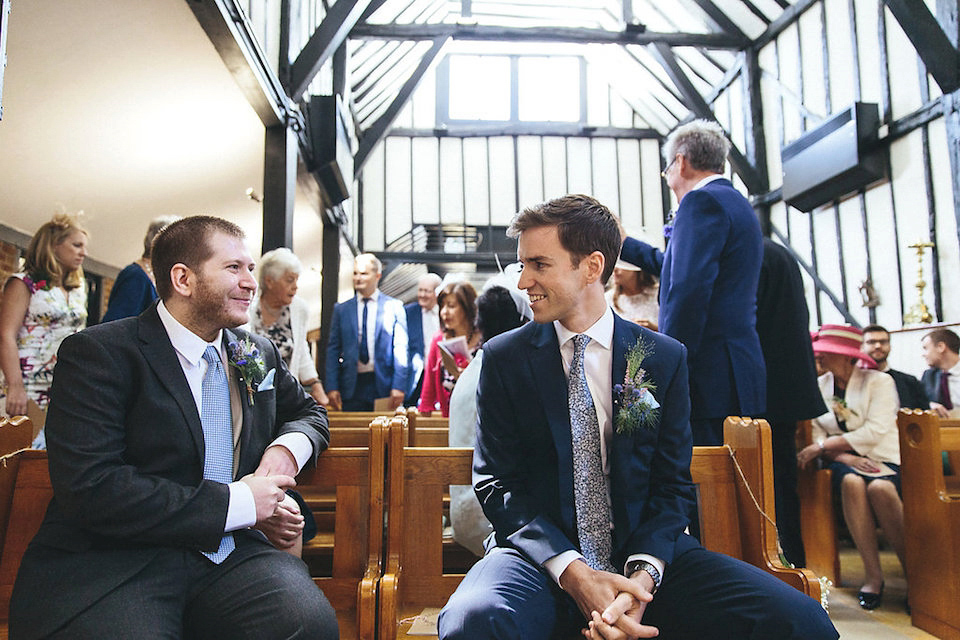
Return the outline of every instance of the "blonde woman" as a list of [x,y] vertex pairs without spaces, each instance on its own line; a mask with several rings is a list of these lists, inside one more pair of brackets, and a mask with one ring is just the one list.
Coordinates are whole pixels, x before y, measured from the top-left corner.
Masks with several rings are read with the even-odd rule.
[[[11,275],[4,284],[0,312],[0,369],[3,373],[5,396],[4,408],[7,416],[26,414],[28,400],[32,400],[43,409],[47,406],[57,351],[64,337],[85,328],[87,295],[82,267],[87,251],[88,235],[74,215],[60,214],[40,227],[28,246],[22,272]],[[40,449],[45,445],[42,432],[35,443]]]

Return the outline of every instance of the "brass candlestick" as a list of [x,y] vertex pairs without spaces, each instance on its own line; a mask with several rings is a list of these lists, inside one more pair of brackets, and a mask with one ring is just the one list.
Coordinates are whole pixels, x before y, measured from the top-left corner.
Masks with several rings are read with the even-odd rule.
[[934,247],[935,243],[918,241],[908,246],[908,248],[915,249],[917,253],[918,267],[918,273],[916,287],[918,293],[917,300],[904,315],[904,324],[928,324],[932,322],[933,318],[923,300],[923,294],[926,284],[923,274],[923,257],[925,249]]

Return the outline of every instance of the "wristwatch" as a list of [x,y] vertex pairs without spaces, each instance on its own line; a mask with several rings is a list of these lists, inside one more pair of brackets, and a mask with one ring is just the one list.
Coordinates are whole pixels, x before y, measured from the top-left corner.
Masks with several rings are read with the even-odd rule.
[[654,583],[653,587],[651,591],[651,595],[655,594],[661,585],[662,577],[656,566],[645,560],[639,559],[628,562],[626,566],[626,576],[630,577],[637,571],[641,570],[647,572],[652,579]]

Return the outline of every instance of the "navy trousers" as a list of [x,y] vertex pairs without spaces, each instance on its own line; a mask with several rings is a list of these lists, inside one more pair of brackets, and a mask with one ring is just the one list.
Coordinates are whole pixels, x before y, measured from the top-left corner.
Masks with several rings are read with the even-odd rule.
[[[839,635],[819,603],[759,569],[735,559],[699,547],[678,556],[666,569],[661,587],[646,610],[642,622],[659,628],[661,639],[768,640],[835,640]],[[439,616],[439,638],[446,639],[548,640],[577,637],[586,622],[572,599],[558,588],[552,579],[515,550],[494,547],[469,572]]]

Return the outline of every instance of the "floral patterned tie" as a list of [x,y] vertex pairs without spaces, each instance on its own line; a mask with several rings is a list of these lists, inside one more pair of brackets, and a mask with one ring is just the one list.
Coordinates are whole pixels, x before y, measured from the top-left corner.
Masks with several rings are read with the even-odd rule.
[[584,356],[589,336],[580,333],[573,337],[574,353],[570,368],[568,382],[568,398],[573,450],[574,490],[578,535],[582,554],[590,567],[597,570],[616,571],[610,562],[612,543],[608,480],[603,473],[601,455],[599,425],[595,408],[585,375]]

